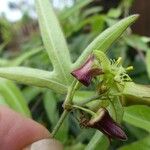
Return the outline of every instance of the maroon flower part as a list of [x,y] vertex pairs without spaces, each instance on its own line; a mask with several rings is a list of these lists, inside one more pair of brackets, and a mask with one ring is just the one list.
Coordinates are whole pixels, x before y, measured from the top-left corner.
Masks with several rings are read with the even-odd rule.
[[84,85],[87,86],[89,86],[92,80],[92,78],[97,76],[98,75],[103,74],[102,70],[98,68],[93,68],[94,58],[94,57],[92,54],[83,65],[79,68],[71,72],[72,75],[79,81]]
[[99,130],[103,133],[108,136],[109,139],[114,138],[120,140],[127,140],[127,136],[126,135],[122,129],[111,117],[108,112],[105,108],[101,108],[98,113],[101,114],[97,117],[92,119],[87,123],[87,127],[95,128]]

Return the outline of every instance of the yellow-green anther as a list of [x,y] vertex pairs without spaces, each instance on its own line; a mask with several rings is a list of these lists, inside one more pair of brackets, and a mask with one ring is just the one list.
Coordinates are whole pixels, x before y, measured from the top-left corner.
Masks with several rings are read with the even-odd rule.
[[116,62],[116,66],[117,65],[121,64],[122,60],[122,57],[119,57]]
[[126,68],[126,71],[131,71],[135,68],[132,66],[130,66]]

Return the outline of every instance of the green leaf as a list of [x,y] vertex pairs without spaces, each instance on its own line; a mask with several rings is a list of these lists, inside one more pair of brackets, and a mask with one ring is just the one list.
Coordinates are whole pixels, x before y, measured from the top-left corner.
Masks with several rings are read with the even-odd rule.
[[149,150],[150,148],[150,136],[147,137],[143,139],[132,143],[124,146],[118,149],[121,150]]
[[33,56],[34,55],[39,54],[37,53],[42,52],[43,48],[44,47],[38,47],[40,48],[35,48],[22,54],[18,57],[13,60],[11,61],[13,62],[10,62],[9,66],[17,66],[21,64],[26,60]]
[[22,113],[24,115],[29,117],[30,115],[31,117],[30,110],[28,108],[27,103],[26,103],[24,98],[22,94],[16,85],[12,82],[8,80],[0,78],[0,93],[4,98],[6,102],[10,107],[18,112]]
[[107,16],[113,18],[119,18],[120,14],[121,16],[122,10],[119,8],[111,8],[108,13]]
[[0,94],[0,105],[7,106],[8,106],[8,105],[4,97]]
[[83,1],[79,1],[76,3],[71,7],[67,9],[65,9],[62,13],[61,11],[60,18],[62,20],[67,19],[69,17],[73,14],[79,12],[81,8],[85,6],[91,2],[93,0],[81,0]]
[[133,4],[134,0],[123,0],[122,3],[123,6],[125,10],[130,10],[130,8]]
[[95,49],[94,54],[101,65],[102,66],[102,70],[105,71],[103,72],[110,71],[111,67],[110,65],[111,65],[110,61],[107,56],[106,56],[104,52],[96,50]]
[[73,103],[77,105],[82,105],[82,103],[84,103],[86,99],[90,98],[88,97],[93,97],[95,93],[95,95],[97,94],[93,91],[76,91],[74,96],[73,99]]
[[103,150],[107,150],[109,146],[109,141],[103,134],[102,132],[101,134],[101,132],[97,130],[94,135],[90,141],[87,145],[85,149],[86,150],[97,150],[102,149]]
[[144,42],[142,37],[138,35],[128,35],[130,36],[124,37],[126,43],[130,46],[138,50],[143,51],[147,51],[149,47],[148,46],[146,42]]
[[65,150],[84,150],[85,146],[85,145],[81,143],[76,143],[78,144],[69,145],[65,146]]
[[149,132],[150,132],[150,107],[142,105],[135,105],[133,106],[132,106],[125,108],[125,111],[123,119],[124,121],[136,127],[142,128],[143,129]]
[[53,65],[54,69],[59,77],[65,84],[69,83],[70,76],[69,71],[70,73],[71,61],[71,60],[69,52],[64,36],[62,32],[58,21],[50,4],[49,0],[35,0],[36,4],[37,11],[39,20],[40,28],[44,45],[46,49],[50,59]]
[[110,105],[111,111],[112,116],[116,122],[121,123],[122,119],[123,119],[124,109],[121,103],[119,98],[117,96],[113,98],[112,103],[114,104]]
[[0,52],[1,54],[7,44],[7,42],[3,42],[5,43],[0,44]]
[[150,79],[150,49],[149,49],[146,54],[146,62],[147,72]]
[[148,85],[144,85],[136,84],[133,82],[127,82],[124,84],[124,88],[122,93],[125,97],[124,98],[125,105],[141,104],[150,105],[150,87]]
[[36,100],[36,97],[43,91],[45,90],[43,88],[35,87],[27,87],[23,89],[22,92],[24,96],[27,103],[29,104],[31,101]]
[[131,125],[126,123],[125,125],[127,129],[130,134],[130,136],[131,134],[133,138],[134,137],[138,140],[145,138],[148,134],[146,130],[145,132],[144,130]]
[[80,66],[87,58],[91,53],[94,50],[100,50],[104,52],[106,52],[110,47],[122,34],[127,28],[137,20],[138,16],[139,15],[133,15],[128,17],[124,19],[123,19],[117,23],[113,25],[113,26],[107,29],[93,40],[93,42],[89,45],[88,46],[83,52],[74,65],[74,68],[76,68]]
[[4,68],[0,68],[0,77],[1,77],[16,81],[20,83],[41,87],[45,87],[53,90],[59,93],[66,93],[67,89],[68,88],[59,82],[61,81],[56,80],[55,75],[53,72],[50,72],[37,69],[30,68],[26,67],[2,67]]
[[[90,99],[98,95],[97,94],[95,91],[86,91],[82,90],[84,91],[76,91],[75,94],[73,98],[73,102],[75,105],[84,106],[84,105],[90,109],[91,110],[95,112],[98,111],[98,110],[100,106],[104,107],[108,106],[109,102],[105,100],[103,101],[104,100],[98,101],[100,100],[96,101],[97,100],[90,101],[87,99]],[[86,101],[88,100],[88,102]]]
[[44,96],[44,100],[43,100],[45,111],[46,109],[46,113],[50,122],[51,122],[52,127],[54,127],[56,124],[59,118],[58,112],[57,109],[57,100],[54,94],[55,93],[50,92],[52,91],[47,91]]
[[14,59],[10,60],[6,59],[0,59],[0,66],[4,66],[2,67],[6,66],[8,67],[9,66],[16,66],[21,65],[24,61],[28,59],[34,55],[35,55],[43,50],[43,47],[38,47],[40,48],[33,49],[22,54],[18,57]]
[[144,36],[141,37],[143,42],[148,43],[150,42],[150,37]]
[[0,66],[8,66],[10,63],[10,61],[6,59],[0,58]]
[[55,138],[63,143],[67,142],[68,140],[69,133],[68,135],[69,128],[69,124],[68,115],[63,122],[63,123],[59,129],[55,137]]
[[[100,13],[103,9],[103,7],[101,6],[96,6],[94,7],[89,8],[86,10],[84,10],[84,14],[83,12],[82,17],[87,19],[87,17],[90,17],[88,16],[95,17],[90,15],[92,15],[95,14],[93,15],[99,14],[99,11]],[[100,18],[100,15],[99,16]]]

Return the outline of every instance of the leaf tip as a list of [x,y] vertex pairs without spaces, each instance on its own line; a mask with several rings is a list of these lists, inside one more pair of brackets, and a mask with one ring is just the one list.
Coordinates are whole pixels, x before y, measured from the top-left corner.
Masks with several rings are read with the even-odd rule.
[[139,17],[141,15],[137,14],[134,14],[130,16],[128,17],[131,17],[135,22]]

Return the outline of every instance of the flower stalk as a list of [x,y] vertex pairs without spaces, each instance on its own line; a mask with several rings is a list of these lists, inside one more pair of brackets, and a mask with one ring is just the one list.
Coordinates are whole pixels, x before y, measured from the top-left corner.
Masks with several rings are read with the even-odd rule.
[[63,103],[64,110],[59,120],[54,128],[52,132],[52,137],[54,137],[57,133],[63,122],[72,108],[72,103],[73,97],[75,92],[78,87],[79,83],[77,80],[74,80],[71,85],[69,89],[68,90],[68,91],[64,104]]
[[67,116],[69,112],[70,111],[64,110],[59,120],[54,128],[52,132],[52,137],[54,137],[58,131],[61,126],[63,122]]
[[88,113],[89,114],[93,117],[96,117],[98,115],[96,113],[90,110],[80,106],[74,105],[71,106],[74,108],[76,108]]

